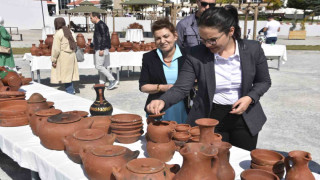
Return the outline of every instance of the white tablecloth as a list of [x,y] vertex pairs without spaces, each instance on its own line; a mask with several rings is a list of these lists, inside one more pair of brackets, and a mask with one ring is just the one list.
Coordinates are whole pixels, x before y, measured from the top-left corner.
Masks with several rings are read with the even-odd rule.
[[287,55],[286,46],[284,45],[278,45],[264,44],[264,43],[261,45],[263,50],[264,50],[265,56],[280,56],[280,59],[282,62],[283,65],[287,60]]
[[[132,66],[142,66],[142,60],[143,54],[147,52],[148,51],[135,52],[131,51],[129,52],[111,52],[110,55],[110,67]],[[51,61],[50,56],[32,56],[31,53],[25,53],[23,59],[26,60],[30,61],[30,67],[31,71],[34,71],[44,69],[51,69]],[[95,68],[94,63],[94,59],[93,54],[85,54],[84,56],[85,60],[82,62],[78,62],[78,65],[79,69],[88,69]]]
[[137,42],[143,41],[144,40],[143,35],[143,30],[141,29],[127,29],[126,32],[126,41]]
[[[50,180],[65,180],[69,179],[78,180],[87,179],[84,174],[83,170],[80,165],[72,162],[63,151],[50,150],[43,147],[40,143],[39,138],[33,135],[29,126],[22,126],[20,127],[0,127],[0,146],[1,150],[15,161],[22,167],[30,169],[39,173],[41,179]],[[54,106],[62,111],[79,110],[89,111],[90,105],[94,102],[74,95],[71,95],[47,86],[33,82],[33,85],[23,86],[22,89],[26,91],[27,98],[29,98],[31,94],[37,92],[42,94],[49,101],[55,102]],[[248,169],[250,165],[250,160],[251,160],[249,151],[243,150],[232,146],[231,151],[230,162],[236,172],[236,179],[240,179],[240,174],[244,169]],[[145,157],[147,153],[143,151],[146,149],[145,137],[143,135],[138,142],[126,145],[120,144],[134,150],[140,150],[139,158]],[[182,164],[182,156],[176,151],[172,160],[167,164]],[[113,114],[122,113],[125,111],[115,108]],[[146,131],[146,124],[144,128]]]

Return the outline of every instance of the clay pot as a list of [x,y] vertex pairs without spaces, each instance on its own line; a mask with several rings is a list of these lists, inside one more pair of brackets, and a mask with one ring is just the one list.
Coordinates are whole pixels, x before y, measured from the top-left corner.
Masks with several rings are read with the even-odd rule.
[[[284,173],[284,162],[280,161],[279,162],[272,166],[270,165],[260,165],[256,164],[253,162],[251,162],[251,168],[254,169],[260,169],[265,170],[271,172],[272,172],[277,175],[278,174]],[[281,177],[277,176],[281,179],[283,178]]]
[[60,114],[48,117],[47,121],[42,121],[42,122],[38,128],[38,134],[41,141],[41,144],[45,147],[49,149],[58,150],[64,150],[64,146],[63,139],[66,136],[70,135],[76,131],[77,130],[90,128],[93,122],[92,120],[88,119],[83,119],[78,115],[70,114],[66,113],[62,113]]
[[253,162],[258,165],[270,165],[272,166],[278,163],[279,161],[284,162],[284,156],[277,152],[265,149],[254,149],[256,150],[252,150],[250,154]]
[[64,138],[63,139],[65,146],[65,151],[69,158],[74,162],[79,164],[82,163],[80,156],[80,150],[83,148],[91,146],[95,147],[96,146],[107,145],[111,145],[114,143],[116,135],[112,134],[107,134],[103,131],[98,129],[81,129],[68,136]]
[[97,84],[93,86],[95,90],[96,94],[96,99],[92,105],[90,107],[90,112],[91,116],[99,116],[112,115],[113,110],[113,106],[105,99],[104,95],[105,85],[103,84]]
[[64,112],[70,114],[78,115],[83,118],[87,117],[89,113],[85,111],[81,111],[75,110],[74,111],[70,111]]
[[230,157],[230,153],[229,149],[233,146],[230,143],[226,142],[216,142],[212,145],[218,150],[219,166],[217,174],[217,176],[219,180],[234,180],[235,178],[235,172],[229,162]]
[[177,124],[175,128],[176,131],[179,132],[188,132],[190,130],[191,126],[188,124]]
[[210,145],[202,143],[186,143],[184,147],[179,151],[180,153],[183,157],[183,162],[182,166],[180,170],[173,179],[176,180],[186,180],[197,179],[216,180],[218,179],[217,175],[218,167],[219,169],[219,164],[217,155],[218,153],[217,149]]
[[36,56],[42,56],[43,54],[43,49],[39,47],[36,52]]
[[29,122],[31,129],[34,135],[38,136],[38,131],[39,127],[42,122],[46,122],[48,117],[59,114],[63,113],[61,112],[63,111],[56,109],[44,109],[36,112],[30,117]]
[[132,135],[140,133],[143,134],[143,132],[142,128],[139,128],[139,129],[128,131],[115,130],[111,130],[112,133],[119,135],[124,135],[129,136],[127,135]]
[[1,118],[0,125],[0,126],[5,127],[14,127],[28,125],[28,121],[29,122],[27,117],[25,116],[11,116],[13,117],[9,117]]
[[46,48],[45,48],[41,51],[43,52],[43,56],[51,56],[51,52],[50,49]]
[[113,125],[124,126],[132,126],[142,124],[142,120],[138,121],[132,122],[118,123],[120,122],[112,122]]
[[32,46],[30,50],[31,54],[31,55],[35,56],[36,54],[37,48],[34,43],[33,45],[32,43]]
[[32,117],[35,113],[36,112],[43,109],[48,109],[49,107],[47,102],[46,101],[46,100],[41,94],[37,93],[33,93],[27,101],[27,115],[30,122],[31,115]]
[[86,44],[85,39],[83,35],[84,34],[79,33],[76,37],[77,46],[79,46],[81,48],[85,48]]
[[[0,98],[4,98],[17,97],[25,97],[25,92],[20,91],[1,91],[0,94]],[[1,86],[3,87],[7,90],[7,89],[11,89],[7,86]]]
[[190,137],[189,141],[192,142],[199,142],[200,141],[200,137],[196,136],[197,137]]
[[262,180],[279,180],[278,176],[277,176],[274,174],[270,172],[258,169],[248,169],[244,171],[240,174],[241,180],[259,180],[257,179]]
[[111,123],[110,117],[112,116],[93,116],[91,117],[86,117],[86,119],[90,119],[94,122],[93,123],[91,127],[93,129],[100,129],[107,133],[109,132],[109,128]]
[[147,150],[149,157],[155,158],[160,160],[164,162],[170,161],[172,158],[176,150],[176,148],[175,144],[173,140],[168,141],[170,142],[162,143],[156,143],[151,141],[147,141]]
[[[1,86],[0,88],[0,92],[9,92],[10,91],[10,87],[8,86]],[[16,91],[12,91],[10,92],[14,92]],[[0,81],[1,83],[3,82],[1,81]]]
[[189,132],[185,132],[181,131],[183,132],[175,132],[173,136],[174,139],[178,141],[181,141],[186,142],[190,139],[191,135]]
[[111,116],[111,118],[110,118],[112,122],[121,123],[129,123],[133,122],[142,121],[142,117],[140,115],[134,114],[118,114]]
[[[298,151],[293,151],[289,152],[287,157],[286,157],[284,163],[285,161],[286,174],[285,179],[288,180],[296,180],[300,179],[307,180],[315,180],[315,178],[311,172],[308,166],[309,161],[311,161],[312,160],[310,152],[300,151],[296,150]],[[291,165],[290,166],[290,161],[293,164]]]
[[109,50],[109,52],[115,52],[117,50],[112,46]]
[[200,118],[202,119],[198,119],[194,122],[199,126],[200,130],[200,142],[202,143],[213,144],[214,142],[221,141],[220,137],[216,135],[215,136],[214,130],[215,126],[219,124],[219,121],[214,119],[208,118]]
[[84,149],[80,151],[80,155],[84,166],[85,171],[90,179],[101,180],[111,179],[115,179],[113,175],[112,174],[112,168],[114,167],[118,167],[118,168],[123,166],[129,161],[137,158],[140,152],[138,150],[136,151],[132,151],[129,149],[125,147],[113,145],[103,145],[105,146],[100,146],[84,148]]
[[4,86],[9,86],[12,92],[13,91],[18,91],[19,89],[22,85],[22,81],[19,75],[14,71],[9,71],[5,68],[3,66],[0,70],[1,70],[7,73],[7,74],[2,80]]
[[43,45],[43,40],[39,40],[40,44],[39,42],[39,49],[41,49],[42,50],[44,46],[43,47],[44,43]]
[[171,141],[173,135],[174,129],[172,125],[168,122],[164,121],[155,121],[153,122],[148,124],[147,130],[148,136],[151,140],[151,141],[159,143],[166,143]]
[[133,46],[133,44],[129,41],[127,41],[124,45],[124,49],[127,50],[131,50]]
[[23,116],[27,117],[27,101],[25,100],[10,100],[12,101],[8,101],[0,102],[0,116],[4,117],[5,116]]
[[143,132],[139,132],[131,135],[122,135],[116,134],[116,140],[120,143],[126,144],[130,144],[135,142],[138,141],[142,133]]
[[116,130],[129,131],[133,130],[140,129],[144,126],[143,125],[142,123],[137,125],[127,126],[117,125],[112,123],[110,126],[112,130]]
[[46,40],[45,39],[45,44],[48,45],[48,49],[51,50],[52,49],[53,39],[53,34],[48,34]]
[[145,51],[151,51],[152,49],[150,44],[146,44],[144,50]]
[[117,180],[125,180],[129,179],[140,180],[168,180],[172,179],[175,175],[175,174],[179,169],[179,165],[168,165],[164,163],[157,159],[151,158],[138,158],[140,159],[135,159],[130,161],[125,165],[119,168],[120,167],[114,167],[112,170],[113,175],[115,176]]
[[134,42],[133,45],[132,50],[135,52],[140,51],[140,46],[138,42]]
[[32,78],[21,78],[22,82],[22,85],[29,85],[32,80]]
[[113,32],[111,36],[111,46],[112,44],[115,48],[119,47],[120,41],[117,33],[115,32]]
[[199,126],[193,126],[195,127],[191,127],[191,129],[189,130],[189,134],[190,133],[192,137],[200,137],[200,130]]

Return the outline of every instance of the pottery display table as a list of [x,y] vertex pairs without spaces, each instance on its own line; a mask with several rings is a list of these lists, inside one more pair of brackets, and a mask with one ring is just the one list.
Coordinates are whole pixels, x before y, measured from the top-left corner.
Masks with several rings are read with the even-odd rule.
[[126,32],[126,41],[135,42],[140,42],[144,40],[143,35],[143,30],[141,29],[127,29]]
[[[82,180],[87,179],[84,173],[82,166],[71,161],[67,156],[64,151],[56,151],[47,149],[40,144],[40,139],[32,134],[31,128],[28,126],[14,127],[0,127],[0,149],[22,167],[38,172],[41,179],[50,180]],[[24,86],[20,89],[26,91],[26,99],[30,98],[30,95],[36,92],[41,93],[49,101],[53,101],[56,108],[65,111],[78,110],[89,111],[89,108],[93,101],[82,98],[78,96],[72,95],[38,83],[32,82],[31,85]],[[236,180],[240,179],[240,173],[245,169],[249,169],[251,161],[250,152],[233,146],[230,150],[231,154],[230,158],[230,162],[234,169],[236,174]],[[113,143],[127,147],[134,151],[139,149],[140,153],[139,158],[147,157],[145,136],[143,135],[138,141],[132,144],[127,144]],[[183,160],[181,155],[177,152],[175,152],[173,159],[166,164],[177,164],[181,165]],[[114,106],[113,114],[126,113]],[[143,118],[144,125],[144,132],[146,132],[146,125],[145,118]],[[320,174],[314,174],[316,179],[320,179]]]
[[[146,54],[146,51],[136,52],[131,51],[129,52],[111,52],[109,58],[110,56],[110,66],[107,67],[111,70],[115,67],[117,75],[117,80],[120,81],[120,68],[124,66],[133,66],[133,67],[137,66],[141,67],[142,65],[142,57],[145,52]],[[34,72],[36,72],[37,78],[38,83],[40,83],[40,70],[51,70],[52,65],[51,61],[50,56],[32,56],[31,53],[25,53],[23,59],[28,61],[30,62],[30,66],[31,76],[34,81]],[[79,69],[91,69],[95,68],[94,61],[94,55],[92,54],[85,54],[84,57],[85,60],[82,62],[78,62],[78,65]]]
[[265,44],[261,44],[262,48],[264,51],[265,55],[267,58],[267,60],[278,60],[278,66],[274,69],[280,70],[281,61],[283,65],[287,60],[287,55],[286,46],[284,45],[277,45]]

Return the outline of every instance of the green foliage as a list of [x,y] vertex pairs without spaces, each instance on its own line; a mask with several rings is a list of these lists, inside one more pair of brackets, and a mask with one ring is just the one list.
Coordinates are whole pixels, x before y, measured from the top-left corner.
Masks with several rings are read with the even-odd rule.
[[238,0],[216,0],[217,5],[218,4],[222,3],[223,4],[236,3],[238,3]]
[[313,1],[311,0],[288,0],[287,5],[287,7],[292,8],[300,9],[305,10],[309,7],[308,1]]
[[108,9],[112,9],[112,7],[111,7],[113,3],[113,0],[100,0],[101,8],[102,9],[107,10]]
[[274,4],[271,6],[269,6],[265,7],[269,10],[273,10],[273,12],[276,10],[281,8],[283,4],[284,3],[280,0],[267,0],[263,2],[270,3]]

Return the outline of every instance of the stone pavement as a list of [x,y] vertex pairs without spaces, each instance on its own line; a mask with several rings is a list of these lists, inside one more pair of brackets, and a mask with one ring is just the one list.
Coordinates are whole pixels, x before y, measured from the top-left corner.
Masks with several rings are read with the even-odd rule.
[[[304,150],[311,153],[313,160],[310,164],[314,172],[320,173],[320,150],[319,152],[320,143],[318,139],[320,132],[317,125],[320,114],[320,76],[319,51],[287,51],[288,55],[288,60],[286,64],[282,64],[280,72],[270,68],[270,73],[272,80],[272,85],[268,92],[260,99],[268,120],[259,135],[258,148],[263,148],[275,150],[285,154],[290,151],[295,150]],[[106,98],[114,107],[144,116],[145,114],[143,108],[148,94],[140,92],[138,88],[138,81],[140,73],[140,69],[136,67],[134,73],[132,67],[125,67],[121,73],[121,81],[115,90],[106,90],[105,93]],[[20,167],[8,157],[4,154],[0,154],[0,180],[13,179],[30,179],[30,171]],[[76,84],[77,95],[91,100],[95,100],[95,93],[92,88],[93,84],[98,83],[97,71],[93,69],[85,70],[80,69],[80,82]],[[306,38],[308,40],[287,40],[280,37],[278,44],[289,44],[294,42],[297,44],[320,45],[319,37]],[[17,65],[24,76],[30,77],[30,71],[27,62],[17,56],[15,59]],[[63,90],[63,86],[50,84],[50,70],[42,70],[41,75],[42,83],[55,88]],[[19,46],[17,41],[11,43],[17,47],[28,47],[21,42]],[[268,61],[270,67],[276,66],[277,61]],[[37,39],[30,39],[29,44],[31,42],[38,43]],[[130,76],[126,76],[129,70]]]

